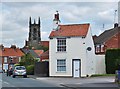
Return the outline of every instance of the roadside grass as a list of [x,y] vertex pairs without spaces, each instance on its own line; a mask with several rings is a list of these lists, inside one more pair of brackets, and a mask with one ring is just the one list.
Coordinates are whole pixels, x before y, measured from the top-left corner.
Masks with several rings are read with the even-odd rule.
[[107,76],[117,76],[114,74],[94,74],[96,75],[91,75],[91,77],[95,77],[104,76],[102,77]]

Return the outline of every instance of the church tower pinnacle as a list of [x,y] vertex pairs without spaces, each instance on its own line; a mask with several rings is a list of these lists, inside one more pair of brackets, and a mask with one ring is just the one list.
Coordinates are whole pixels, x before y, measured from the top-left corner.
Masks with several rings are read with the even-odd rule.
[[31,16],[29,19],[29,27],[31,24]]

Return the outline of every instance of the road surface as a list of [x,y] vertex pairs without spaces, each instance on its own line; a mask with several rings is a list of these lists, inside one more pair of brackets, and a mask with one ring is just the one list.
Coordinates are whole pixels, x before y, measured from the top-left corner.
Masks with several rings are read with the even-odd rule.
[[48,89],[52,88],[51,89],[54,87],[56,88],[57,86],[55,84],[51,84],[38,80],[31,78],[27,78],[17,77],[15,78],[9,77],[4,74],[2,74],[2,78],[0,80],[2,83],[2,89],[45,89],[43,88]]
[[110,81],[114,79],[112,78],[110,79],[105,77],[104,79],[104,77],[102,78],[96,77],[98,78],[82,78],[78,79],[70,78],[53,78],[47,77],[49,78],[44,77],[38,78],[37,79],[31,78],[27,78],[17,77],[15,78],[9,77],[4,74],[2,74],[2,77],[0,73],[1,78],[0,76],[0,83],[1,83],[0,87],[2,87],[2,89],[120,89],[117,84],[116,84],[113,82]]

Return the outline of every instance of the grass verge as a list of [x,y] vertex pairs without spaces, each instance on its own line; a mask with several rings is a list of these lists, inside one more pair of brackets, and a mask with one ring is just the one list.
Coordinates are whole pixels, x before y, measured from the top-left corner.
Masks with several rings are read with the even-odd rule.
[[94,74],[96,75],[91,75],[91,77],[95,77],[104,76],[115,76],[115,74]]

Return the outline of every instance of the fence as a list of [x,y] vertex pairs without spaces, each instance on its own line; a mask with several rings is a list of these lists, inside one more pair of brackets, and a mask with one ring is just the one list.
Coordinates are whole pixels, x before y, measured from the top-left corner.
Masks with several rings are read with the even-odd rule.
[[49,75],[49,62],[45,61],[46,62],[39,62],[35,63],[34,73],[36,76],[43,77],[48,77]]

